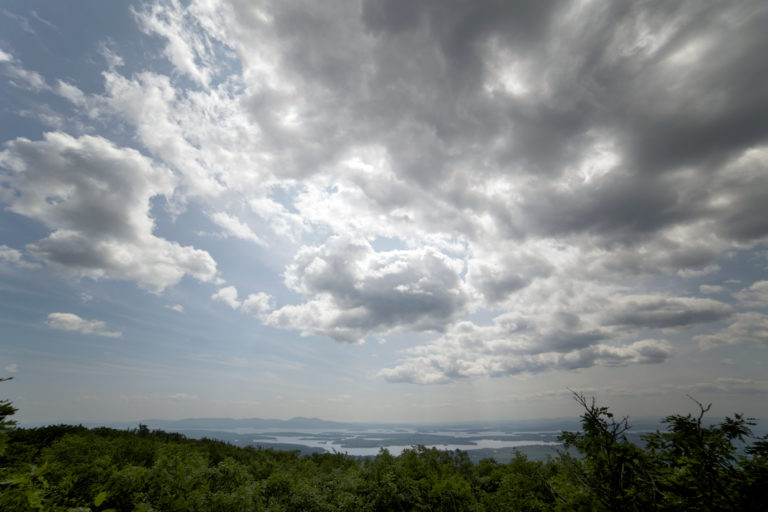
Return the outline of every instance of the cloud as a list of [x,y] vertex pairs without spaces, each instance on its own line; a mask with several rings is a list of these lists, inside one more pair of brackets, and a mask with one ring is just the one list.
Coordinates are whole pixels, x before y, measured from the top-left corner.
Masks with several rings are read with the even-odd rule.
[[4,245],[0,245],[0,261],[4,261],[23,269],[39,269],[41,265],[29,262],[23,259],[21,252],[15,249],[9,247],[3,244]]
[[[138,7],[133,14],[144,34],[158,38],[169,65],[121,73],[117,42],[107,41],[99,49],[107,61],[102,94],[84,94],[78,85],[25,70],[11,54],[0,53],[6,75],[18,86],[67,98],[75,119],[111,127],[140,146],[141,154],[100,138],[49,134],[41,141],[9,141],[0,161],[9,173],[0,192],[10,211],[39,221],[51,231],[23,252],[68,275],[132,280],[157,293],[186,276],[216,283],[216,264],[209,253],[156,236],[149,206],[151,198],[163,197],[174,214],[198,206],[229,236],[251,241],[285,258],[284,283],[301,298],[276,306],[265,292],[241,298],[231,285],[211,296],[272,326],[354,343],[373,335],[433,331],[443,340],[414,348],[386,378],[442,382],[451,378],[664,361],[673,351],[647,330],[680,329],[722,322],[701,340],[704,345],[759,338],[759,317],[740,317],[727,302],[675,295],[682,279],[699,279],[731,268],[719,259],[754,249],[768,238],[765,192],[768,188],[768,64],[764,58],[768,10],[760,0],[733,3],[469,2],[368,0],[355,10],[342,2],[305,3],[284,1],[258,6],[243,0],[194,1],[184,4],[174,1]],[[762,307],[761,289],[757,283],[735,295],[740,305]],[[465,321],[471,313],[493,314],[493,325],[479,326]],[[23,253],[9,247],[3,259],[21,262]],[[724,291],[704,284],[701,294]]]
[[228,286],[221,289],[211,296],[212,299],[229,305],[232,309],[239,310],[250,315],[264,320],[267,314],[274,309],[273,298],[268,294],[261,292],[254,294],[250,294],[242,301],[238,300],[238,292],[235,286]]
[[176,304],[174,305],[166,305],[166,308],[170,309],[179,313],[183,313],[184,311],[184,307],[180,304]]
[[124,61],[122,57],[113,51],[114,41],[108,38],[99,43],[98,48],[99,53],[102,55],[110,70],[114,70],[116,67],[120,67],[124,65]]
[[443,338],[432,344],[407,351],[407,356],[396,367],[383,369],[377,374],[390,382],[406,382],[418,384],[440,384],[462,379],[485,376],[498,377],[528,373],[575,370],[600,366],[625,366],[633,364],[661,364],[673,355],[673,350],[670,344],[664,340],[648,339],[621,346],[602,344],[590,344],[582,348],[562,351],[532,351],[527,340],[469,339],[451,335]]
[[511,294],[527,286],[533,279],[549,275],[553,270],[553,265],[540,254],[520,253],[512,249],[505,254],[493,254],[484,258],[476,258],[470,263],[467,280],[476,289],[482,294],[488,304],[495,304],[505,299]]
[[112,338],[117,338],[122,337],[122,333],[118,331],[112,331],[108,330],[105,322],[101,321],[84,319],[75,314],[55,312],[49,314],[46,323],[50,328],[67,331],[74,331],[89,335],[94,335]]
[[745,344],[768,345],[768,315],[755,312],[747,312],[734,315],[735,321],[725,328],[718,331],[713,334],[695,336],[694,340],[698,342],[701,347],[707,349],[723,345]]
[[768,281],[759,281],[755,282],[747,288],[733,294],[733,295],[738,301],[746,306],[753,307],[763,307],[768,306]]
[[722,293],[726,290],[723,286],[717,285],[700,285],[699,288],[700,293],[705,294],[715,294]]
[[[483,306],[498,307],[535,280],[549,275],[620,280],[630,275],[676,272],[692,278],[718,269],[711,261],[734,240],[755,240],[762,228],[745,226],[733,210],[741,208],[743,219],[757,218],[758,199],[743,204],[730,199],[760,188],[762,153],[753,149],[755,138],[732,142],[727,156],[702,163],[699,153],[673,149],[654,137],[661,130],[684,141],[701,120],[675,103],[689,101],[684,85],[674,90],[649,114],[648,95],[664,79],[686,80],[671,74],[660,50],[666,43],[679,50],[704,36],[725,37],[711,30],[715,14],[693,6],[661,15],[638,6],[625,10],[595,3],[569,7],[551,2],[531,8],[482,2],[454,9],[427,1],[415,8],[368,2],[360,19],[340,14],[335,4],[298,8],[289,2],[262,11],[235,1],[217,5],[195,4],[185,12],[175,4],[145,8],[136,14],[144,30],[165,39],[165,54],[177,70],[204,85],[217,76],[223,85],[190,95],[185,102],[169,78],[145,72],[130,79],[108,72],[104,104],[132,124],[150,152],[180,173],[191,192],[215,198],[236,184],[260,196],[250,202],[275,233],[297,240],[307,225],[332,236],[397,238],[411,247],[429,245],[447,258],[464,257],[469,272],[457,281],[459,288],[474,288]],[[304,287],[305,304],[283,306],[269,318],[273,325],[358,341],[367,331],[378,331],[418,329],[410,320],[377,322],[363,305],[337,300],[341,296]],[[227,210],[218,210],[211,218],[232,236],[265,243],[247,224]],[[265,197],[257,176],[282,185],[300,175],[303,184],[284,205]],[[745,25],[751,35],[721,41],[734,51],[752,52],[758,26],[724,7],[718,15]],[[236,49],[243,65],[243,77],[219,76],[211,55]],[[725,313],[701,310],[701,319],[676,317],[669,311],[646,314],[646,326],[687,325]],[[710,73],[694,84],[739,103]],[[538,249],[554,239],[567,247],[568,261]],[[201,140],[191,128],[215,134],[227,122],[228,136]],[[660,146],[667,157],[651,160],[639,148]],[[700,55],[681,67],[696,75],[699,70]],[[650,70],[640,81],[626,78],[633,68]],[[252,78],[257,86],[229,87],[244,77]],[[448,244],[463,244],[465,254],[449,254]],[[355,51],[337,54],[337,39]],[[690,19],[702,20],[702,27],[682,29]],[[229,139],[239,133],[251,135],[235,145]],[[234,113],[234,104],[245,105],[244,118]],[[626,118],[635,115],[643,122],[627,125]],[[553,35],[568,43],[551,47]],[[245,167],[258,170],[251,176],[238,172]],[[641,329],[640,317],[626,321]],[[727,117],[727,108],[712,114]],[[376,96],[366,88],[375,82]],[[667,128],[677,118],[677,131]],[[596,110],[594,96],[603,100]]]
[[84,105],[86,102],[85,94],[77,87],[61,80],[57,80],[57,85],[55,90],[57,94],[68,100],[75,105]]
[[36,11],[37,10],[31,10],[30,13],[33,18],[47,26],[48,28],[59,31],[58,30],[58,29],[53,23],[46,19],[40,16]]
[[241,302],[237,300],[238,294],[237,288],[233,286],[230,286],[222,288],[212,295],[211,299],[222,302],[228,305],[233,309],[237,309],[241,307]]
[[236,217],[225,212],[217,212],[211,215],[211,219],[218,225],[225,229],[226,233],[237,238],[254,242],[263,246],[262,240],[251,230],[251,228]]
[[28,19],[24,16],[19,15],[12,12],[6,9],[2,9],[2,14],[7,17],[11,19],[19,25],[21,29],[30,34],[37,36],[36,32],[32,28],[30,24]]
[[164,395],[156,393],[145,395],[136,394],[134,395],[122,394],[119,398],[124,401],[133,402],[156,402],[161,403],[171,401],[178,401],[197,400],[198,396],[197,395],[180,392],[168,395]]
[[715,322],[728,318],[732,313],[731,305],[710,299],[678,297],[666,297],[637,295],[619,298],[617,306],[611,308],[604,321],[606,325],[619,325],[637,328],[663,328],[684,327],[697,324]]
[[273,298],[269,295],[263,292],[260,292],[256,294],[249,294],[247,298],[241,303],[241,309],[248,314],[259,317],[266,314],[274,309]]
[[[441,169],[441,174],[425,172],[420,180],[430,180],[442,190],[457,175],[444,172],[441,148],[471,147],[470,129],[442,130],[448,121],[486,126],[495,133],[473,132],[482,138],[504,140],[485,154],[486,161],[505,162],[510,185],[527,172],[531,174],[523,201],[513,201],[507,211],[522,214],[516,224],[527,231],[538,230],[542,235],[588,233],[612,242],[635,245],[674,226],[693,225],[696,218],[715,218],[724,237],[757,237],[762,228],[738,225],[757,213],[757,201],[738,204],[732,201],[708,208],[709,200],[744,195],[743,185],[763,179],[754,174],[730,181],[726,172],[709,174],[707,181],[728,184],[728,193],[708,192],[676,170],[687,165],[716,165],[734,157],[733,162],[766,136],[766,127],[748,108],[764,111],[768,106],[749,79],[749,55],[757,56],[761,36],[756,21],[766,15],[754,2],[743,8],[757,16],[749,21],[739,18],[741,8],[710,10],[689,5],[684,9],[646,10],[644,6],[622,9],[602,3],[571,5],[546,3],[530,11],[483,2],[472,6],[470,18],[462,8],[444,9],[436,3],[424,3],[414,19],[426,20],[408,25],[409,38],[399,38],[400,44],[386,41],[415,63],[429,50],[443,58],[443,81],[417,106],[405,102],[415,99],[416,93],[395,104],[413,108],[416,122],[430,125],[442,137],[428,146],[432,157],[421,169]],[[547,81],[520,87],[537,93],[488,92],[471,77],[495,76],[517,73],[517,83],[545,76]],[[364,12],[389,13],[364,19],[377,31],[393,35],[402,29],[394,13],[404,8],[372,2]],[[384,48],[375,48],[373,58],[381,58],[378,77],[392,79],[405,77],[405,70],[384,60]],[[691,52],[689,60],[671,65],[668,58],[703,41],[722,58],[712,63],[709,52]],[[435,71],[428,61],[414,68],[410,83],[432,83]],[[707,112],[687,108],[703,97],[718,96],[725,100]],[[733,73],[727,83],[742,83],[751,93],[746,97],[735,95],[721,79],[726,69]],[[720,19],[728,19],[742,30],[726,36],[713,30]],[[735,123],[738,116],[744,116],[739,136],[729,135],[718,122]],[[541,31],[509,30],[523,20],[532,20]],[[702,153],[694,136],[705,136],[716,146]],[[431,107],[445,104],[448,96],[452,107],[437,115]],[[405,160],[395,158],[396,172],[408,172]],[[675,83],[653,101],[660,83]],[[498,54],[516,66],[504,70]],[[690,197],[706,199],[702,209]],[[466,200],[474,191],[469,189],[459,194]],[[628,113],[641,122],[626,123]],[[408,149],[391,152],[408,156]],[[554,177],[561,186],[548,186]],[[554,37],[563,44],[551,46]]]
[[173,393],[175,394],[168,395],[168,398],[175,401],[190,400],[197,400],[198,396],[196,395],[184,393]]
[[35,141],[19,138],[6,144],[6,148],[0,155],[0,165],[9,172],[1,181],[7,187],[3,197],[11,212],[39,221],[52,232],[46,237],[27,246],[28,253],[55,271],[74,276],[133,280],[150,291],[159,292],[176,283],[186,274],[203,281],[213,281],[217,275],[216,263],[207,252],[154,236],[154,222],[150,214],[150,198],[159,195],[171,196],[174,189],[174,177],[168,170],[156,165],[135,150],[117,147],[101,137],[86,136],[75,138],[63,133],[46,133],[43,140]]
[[239,79],[227,80],[218,87],[199,91],[178,90],[170,77],[150,72],[142,72],[127,78],[113,69],[104,73],[105,95],[91,98],[93,115],[105,119],[115,118],[133,130],[137,139],[150,155],[174,171],[178,175],[183,199],[202,198],[212,201],[228,191],[241,193],[251,197],[262,196],[270,175],[266,162],[274,158],[262,143],[263,135],[259,124],[250,122],[241,105],[243,100],[237,92],[243,86]]
[[5,68],[5,72],[11,79],[10,83],[18,88],[27,89],[37,92],[42,92],[50,89],[46,82],[44,77],[40,74],[34,71],[24,68],[12,55],[3,52],[0,56],[0,62],[6,63]]
[[709,393],[739,395],[749,394],[760,395],[764,395],[768,390],[768,380],[753,379],[745,378],[735,378],[719,377],[710,382],[698,383],[683,387],[690,393]]
[[176,1],[165,4],[145,5],[142,10],[134,11],[134,15],[138,21],[141,28],[145,33],[160,36],[167,41],[163,53],[177,69],[203,85],[207,85],[211,78],[207,66],[213,58],[210,51],[210,43],[202,36],[202,31],[183,29],[190,23],[194,23],[194,19],[186,13],[186,8]]
[[505,313],[494,318],[492,325],[482,326],[466,321],[457,324],[438,339],[426,345],[409,348],[403,351],[404,357],[395,367],[382,369],[378,375],[392,382],[408,382],[424,384],[449,382],[455,380],[479,377],[500,377],[520,374],[581,369],[596,366],[619,366],[661,363],[673,355],[674,350],[666,340],[648,339],[629,342],[611,339],[616,335],[609,329],[594,326],[583,320],[586,316],[562,312],[535,315],[522,310],[518,313]]
[[265,321],[270,325],[299,330],[304,334],[322,334],[343,342],[360,342],[371,332],[380,333],[429,330],[441,331],[461,314],[465,312],[469,299],[461,281],[462,263],[430,248],[376,252],[367,241],[332,236],[324,245],[302,248],[288,267],[285,276],[287,286],[310,299],[304,304],[284,306],[270,313]]
[[697,278],[717,272],[721,269],[719,266],[714,264],[710,264],[705,266],[701,268],[688,268],[682,269],[677,272],[679,276],[687,279],[692,278]]
[[9,364],[4,367],[4,370],[10,373],[16,373],[18,370],[18,364],[14,363],[10,364]]

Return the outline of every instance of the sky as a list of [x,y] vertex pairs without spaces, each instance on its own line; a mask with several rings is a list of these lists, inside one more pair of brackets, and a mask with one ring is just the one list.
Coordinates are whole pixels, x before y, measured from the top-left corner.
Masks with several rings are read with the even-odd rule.
[[449,421],[574,417],[580,413],[570,390],[595,397],[620,415],[656,416],[697,411],[694,400],[713,404],[712,413],[768,417],[768,35],[768,2],[755,1],[572,1],[348,0],[330,1],[174,0],[125,2],[6,0],[0,9],[0,355],[1,397],[13,400],[21,422],[79,422],[198,417],[312,417],[348,421]]

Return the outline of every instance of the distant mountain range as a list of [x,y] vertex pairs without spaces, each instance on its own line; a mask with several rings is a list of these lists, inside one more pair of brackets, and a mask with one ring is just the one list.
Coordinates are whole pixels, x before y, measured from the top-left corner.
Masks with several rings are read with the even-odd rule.
[[[451,422],[338,422],[318,418],[296,417],[287,420],[262,418],[189,418],[173,420],[165,419],[144,419],[133,421],[82,422],[83,425],[91,427],[102,426],[125,429],[136,428],[140,423],[152,429],[177,430],[225,430],[242,429],[265,430],[363,430],[383,428],[388,430],[405,429],[425,432],[434,430],[447,431],[455,430],[466,431],[487,431],[492,430],[507,431],[547,431],[580,430],[580,419],[571,417],[524,420],[459,421]],[[654,430],[661,427],[659,418],[631,418],[630,422],[633,430]],[[27,427],[44,426],[52,423],[30,422],[23,422],[21,426]]]
[[[443,431],[458,430],[464,431],[473,430],[502,430],[539,431],[546,430],[579,429],[579,420],[572,418],[562,418],[527,420],[501,421],[443,422],[339,422],[316,418],[297,417],[286,420],[257,418],[191,418],[175,420],[148,419],[137,422],[155,429],[204,429],[208,430],[227,429],[244,429],[265,430],[269,429],[312,430],[324,429],[331,430],[351,430],[384,428],[389,430],[400,429],[423,431],[439,430]],[[656,425],[659,420],[653,420]]]
[[356,423],[346,423],[324,420],[317,418],[296,417],[287,420],[275,419],[249,418],[242,419],[230,418],[191,418],[176,420],[150,419],[140,421],[151,428],[166,429],[247,429],[263,430],[268,429],[343,429],[354,428],[361,425]]

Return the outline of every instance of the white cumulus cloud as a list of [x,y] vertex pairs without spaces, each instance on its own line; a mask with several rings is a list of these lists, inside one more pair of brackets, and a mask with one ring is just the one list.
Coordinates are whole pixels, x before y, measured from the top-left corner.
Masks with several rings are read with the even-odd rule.
[[100,137],[85,136],[78,138],[62,133],[46,133],[43,140],[35,141],[19,138],[8,143],[0,156],[0,165],[9,172],[0,179],[7,189],[2,193],[10,211],[39,221],[52,231],[49,235],[27,247],[29,254],[55,270],[68,275],[133,280],[148,290],[159,292],[176,283],[186,274],[205,282],[216,279],[216,263],[207,252],[154,236],[154,222],[150,214],[150,199],[157,195],[171,195],[174,189],[174,177],[168,170],[155,164],[135,150],[119,147]]
[[211,299],[222,302],[228,305],[233,309],[237,309],[241,306],[241,302],[238,299],[238,292],[235,286],[228,286],[218,290],[218,291],[211,296]]
[[360,342],[370,333],[383,333],[416,330],[442,331],[467,309],[469,298],[461,277],[463,263],[430,248],[377,252],[364,240],[333,237],[321,246],[305,246],[298,253],[285,273],[287,285],[310,300],[299,305],[286,305],[270,313],[266,320],[270,325],[299,330],[306,334],[323,334],[339,341]]
[[107,328],[105,322],[96,320],[87,320],[82,318],[75,314],[69,313],[54,312],[49,314],[46,323],[50,328],[67,331],[74,331],[89,335],[94,335],[112,338],[117,338],[122,337],[122,333],[118,331],[112,331]]

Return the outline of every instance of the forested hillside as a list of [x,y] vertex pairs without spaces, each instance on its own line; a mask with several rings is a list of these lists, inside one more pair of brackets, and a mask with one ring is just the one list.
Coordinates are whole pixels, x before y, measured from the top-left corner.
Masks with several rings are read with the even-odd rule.
[[17,511],[406,511],[676,510],[764,510],[768,499],[768,440],[751,438],[751,421],[737,415],[709,428],[701,424],[706,408],[698,415],[674,415],[665,419],[666,430],[647,435],[642,448],[626,440],[627,420],[616,420],[608,410],[575,394],[584,409],[581,432],[564,432],[561,439],[570,450],[547,462],[530,461],[520,454],[507,465],[488,459],[474,465],[463,451],[448,452],[416,446],[395,458],[383,449],[376,458],[358,459],[337,453],[302,456],[297,452],[242,448],[211,440],[189,440],[182,435],[140,428],[129,431],[62,425],[28,429],[14,428],[8,417],[15,411],[9,402],[2,402],[3,453],[0,457],[0,510]]

